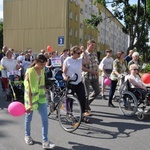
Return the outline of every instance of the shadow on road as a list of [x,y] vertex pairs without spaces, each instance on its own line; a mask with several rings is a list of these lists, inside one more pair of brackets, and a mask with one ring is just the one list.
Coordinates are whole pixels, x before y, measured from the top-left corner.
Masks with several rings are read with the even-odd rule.
[[[124,115],[115,114],[104,112],[96,112],[96,114],[94,114],[94,117],[90,118],[91,123],[89,124],[82,123],[79,128],[77,132],[73,133],[80,136],[85,136],[91,138],[108,139],[125,138],[130,137],[132,133],[137,132],[141,130],[149,129],[149,124],[145,124],[149,122],[150,122],[150,118],[145,118],[148,120],[140,121],[138,120],[136,116],[128,117],[122,116]],[[111,121],[109,122],[105,122],[102,120],[97,118],[102,118],[100,117],[105,117],[111,118]],[[115,122],[114,119],[118,118],[123,121],[121,122]],[[134,120],[138,122],[132,123],[130,122],[130,120]],[[129,121],[125,121],[124,123],[124,120],[129,120]],[[94,127],[93,125],[94,123]],[[104,128],[106,129],[103,129]]]
[[93,145],[85,145],[80,143],[72,142],[67,142],[71,145],[73,145],[72,148],[74,150],[82,150],[80,149],[85,150],[108,150],[110,149],[99,147],[97,147]]

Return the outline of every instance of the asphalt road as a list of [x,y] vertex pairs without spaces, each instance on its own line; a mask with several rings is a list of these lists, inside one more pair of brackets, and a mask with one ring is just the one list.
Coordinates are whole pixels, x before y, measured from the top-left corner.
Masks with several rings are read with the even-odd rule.
[[[104,100],[101,100],[100,95],[91,105],[92,112],[93,116],[90,117],[91,123],[87,124],[82,123],[78,130],[73,133],[68,133],[63,130],[60,126],[58,121],[49,119],[49,139],[56,144],[55,150],[148,150],[150,146],[150,116],[147,116],[144,121],[139,121],[136,116],[131,117],[127,117],[123,116],[118,107],[114,108],[111,108],[107,106],[108,101]],[[35,144],[31,146],[26,145],[24,141],[24,116],[18,117],[13,117],[8,114],[7,108],[9,104],[5,98],[5,93],[0,89],[0,150],[42,150],[41,140],[42,142],[41,131],[41,122],[39,114],[35,111],[33,118],[32,125],[32,136],[35,141]],[[115,105],[118,106],[118,102],[114,102]]]

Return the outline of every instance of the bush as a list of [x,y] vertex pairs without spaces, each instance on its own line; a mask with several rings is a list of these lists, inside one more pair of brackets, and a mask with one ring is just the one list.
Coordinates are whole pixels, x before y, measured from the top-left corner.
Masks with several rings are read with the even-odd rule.
[[142,67],[142,72],[146,73],[150,73],[150,63],[146,64],[146,65],[143,69]]

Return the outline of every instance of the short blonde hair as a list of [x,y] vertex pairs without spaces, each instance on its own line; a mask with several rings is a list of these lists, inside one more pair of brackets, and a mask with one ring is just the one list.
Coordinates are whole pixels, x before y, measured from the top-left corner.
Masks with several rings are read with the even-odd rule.
[[138,69],[138,66],[136,64],[132,64],[131,66],[130,64],[129,70]]
[[132,55],[132,57],[139,56],[139,53],[138,52],[134,52]]

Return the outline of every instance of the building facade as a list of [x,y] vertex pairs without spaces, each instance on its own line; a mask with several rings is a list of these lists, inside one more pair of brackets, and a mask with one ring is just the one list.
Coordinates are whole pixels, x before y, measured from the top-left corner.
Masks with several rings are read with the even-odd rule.
[[[96,51],[100,51],[103,55],[106,48],[111,48],[115,52],[118,50],[126,51],[128,44],[128,36],[122,32],[122,25],[117,19],[113,17],[112,13],[101,5],[93,5],[92,0],[4,0],[4,45],[13,48],[17,51],[21,51],[27,49],[32,49],[34,53],[38,53],[42,48],[46,49],[47,45],[51,45],[53,50],[61,51],[65,48],[69,48],[75,45],[84,45],[86,48],[86,44],[89,39],[95,39],[96,43]],[[98,15],[99,9],[102,13],[103,21],[98,27],[99,33],[95,30],[87,28],[84,23],[84,18],[90,18],[92,14]]]

